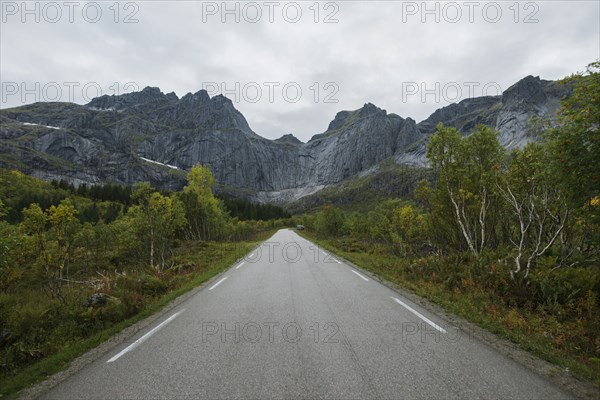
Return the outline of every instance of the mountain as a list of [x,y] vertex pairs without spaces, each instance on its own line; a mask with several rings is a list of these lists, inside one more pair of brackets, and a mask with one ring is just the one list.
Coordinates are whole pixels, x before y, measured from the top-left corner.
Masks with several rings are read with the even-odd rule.
[[483,123],[500,131],[500,140],[508,148],[524,145],[531,138],[526,135],[528,121],[533,116],[555,116],[561,99],[570,90],[554,82],[528,76],[506,90],[502,95],[467,99],[440,109],[420,123],[385,111],[370,103],[357,110],[338,112],[324,133],[315,135],[305,144],[289,133],[276,140],[268,140],[254,133],[246,120],[229,99],[220,95],[211,98],[205,90],[178,98],[175,93],[164,94],[158,88],[146,87],[143,91],[114,96],[101,96],[84,105],[68,103],[38,103],[0,111],[0,167],[19,169],[43,179],[66,179],[76,184],[110,182],[130,184],[140,181],[150,181],[154,186],[176,190],[185,184],[185,172],[198,162],[210,164],[219,186],[219,190],[265,202],[292,201],[335,185],[349,178],[372,173],[390,160],[402,165],[426,166],[425,151],[427,141],[439,122],[456,127],[466,135],[476,124]]
[[557,112],[560,108],[560,100],[571,93],[572,86],[553,81],[543,80],[538,77],[528,76],[506,89],[500,96],[488,96],[466,99],[460,102],[438,109],[426,119],[418,124],[418,128],[425,136],[420,142],[395,158],[398,164],[418,165],[422,166],[426,165],[426,144],[428,139],[435,131],[438,123],[458,128],[465,135],[472,131],[477,124],[483,124],[494,128],[499,134],[499,142],[508,149],[524,147],[528,142],[536,139],[528,134],[530,120],[535,117],[549,118],[552,123],[556,123]]

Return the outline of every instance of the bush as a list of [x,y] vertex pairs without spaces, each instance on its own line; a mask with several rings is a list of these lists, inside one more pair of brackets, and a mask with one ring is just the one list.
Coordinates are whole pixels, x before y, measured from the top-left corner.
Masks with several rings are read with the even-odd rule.
[[142,278],[141,285],[142,289],[142,293],[150,295],[155,296],[162,294],[166,292],[168,288],[167,284],[158,276],[154,274],[147,274]]

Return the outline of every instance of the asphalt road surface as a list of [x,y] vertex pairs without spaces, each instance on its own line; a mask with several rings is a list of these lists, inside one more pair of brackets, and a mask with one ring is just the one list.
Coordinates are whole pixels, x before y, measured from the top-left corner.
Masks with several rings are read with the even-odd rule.
[[232,398],[332,398],[447,399],[451,398],[548,399],[571,397],[550,382],[486,345],[450,326],[446,322],[360,272],[337,260],[290,230],[281,230],[245,259],[222,274],[195,295],[140,332],[131,340],[118,346],[45,394],[43,398],[62,399]]

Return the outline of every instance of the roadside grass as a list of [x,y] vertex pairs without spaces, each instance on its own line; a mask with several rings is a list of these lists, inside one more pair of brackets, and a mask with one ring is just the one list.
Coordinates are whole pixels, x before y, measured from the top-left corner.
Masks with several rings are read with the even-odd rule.
[[139,311],[123,320],[118,321],[86,337],[62,338],[63,343],[53,343],[53,347],[57,351],[30,364],[0,375],[0,398],[15,399],[20,391],[37,383],[62,370],[66,369],[74,359],[103,343],[124,329],[156,313],[176,298],[197,287],[225,270],[263,241],[273,234],[272,230],[258,234],[255,241],[235,242],[188,242],[178,248],[175,254],[175,259],[177,266],[170,276],[162,278],[169,284],[162,293],[149,299]]
[[[439,305],[449,312],[459,316],[511,342],[541,358],[567,370],[577,378],[593,382],[600,388],[600,340],[597,316],[597,300],[590,291],[588,298],[567,305],[551,304],[541,306],[521,301],[508,290],[506,296],[498,296],[503,284],[510,285],[508,271],[493,262],[483,268],[468,256],[462,256],[465,260],[447,257],[405,258],[391,253],[386,246],[374,246],[374,250],[354,240],[330,239],[319,239],[311,232],[303,231],[302,235],[322,247],[385,280],[410,291]],[[474,274],[473,269],[488,270],[485,274],[493,277]]]

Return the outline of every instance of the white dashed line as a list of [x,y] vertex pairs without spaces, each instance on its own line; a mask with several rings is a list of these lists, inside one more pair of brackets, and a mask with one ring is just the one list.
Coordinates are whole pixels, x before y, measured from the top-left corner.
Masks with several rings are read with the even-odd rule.
[[221,279],[213,285],[208,289],[209,291],[214,289],[215,288],[228,278],[230,276],[225,276],[225,277]]
[[364,280],[368,282],[370,280],[364,276],[356,271],[355,270],[351,270],[351,272],[352,272]]
[[167,324],[173,320],[186,309],[184,309],[174,314],[147,333],[123,350],[116,355],[110,359],[105,363],[111,363],[115,361],[125,354],[132,350],[138,346],[149,338],[155,333]]
[[243,266],[245,262],[242,261],[239,265],[235,268],[236,270]]
[[392,299],[420,318],[434,328],[442,333],[447,333],[447,331],[424,316],[397,298],[393,297],[391,297]]

